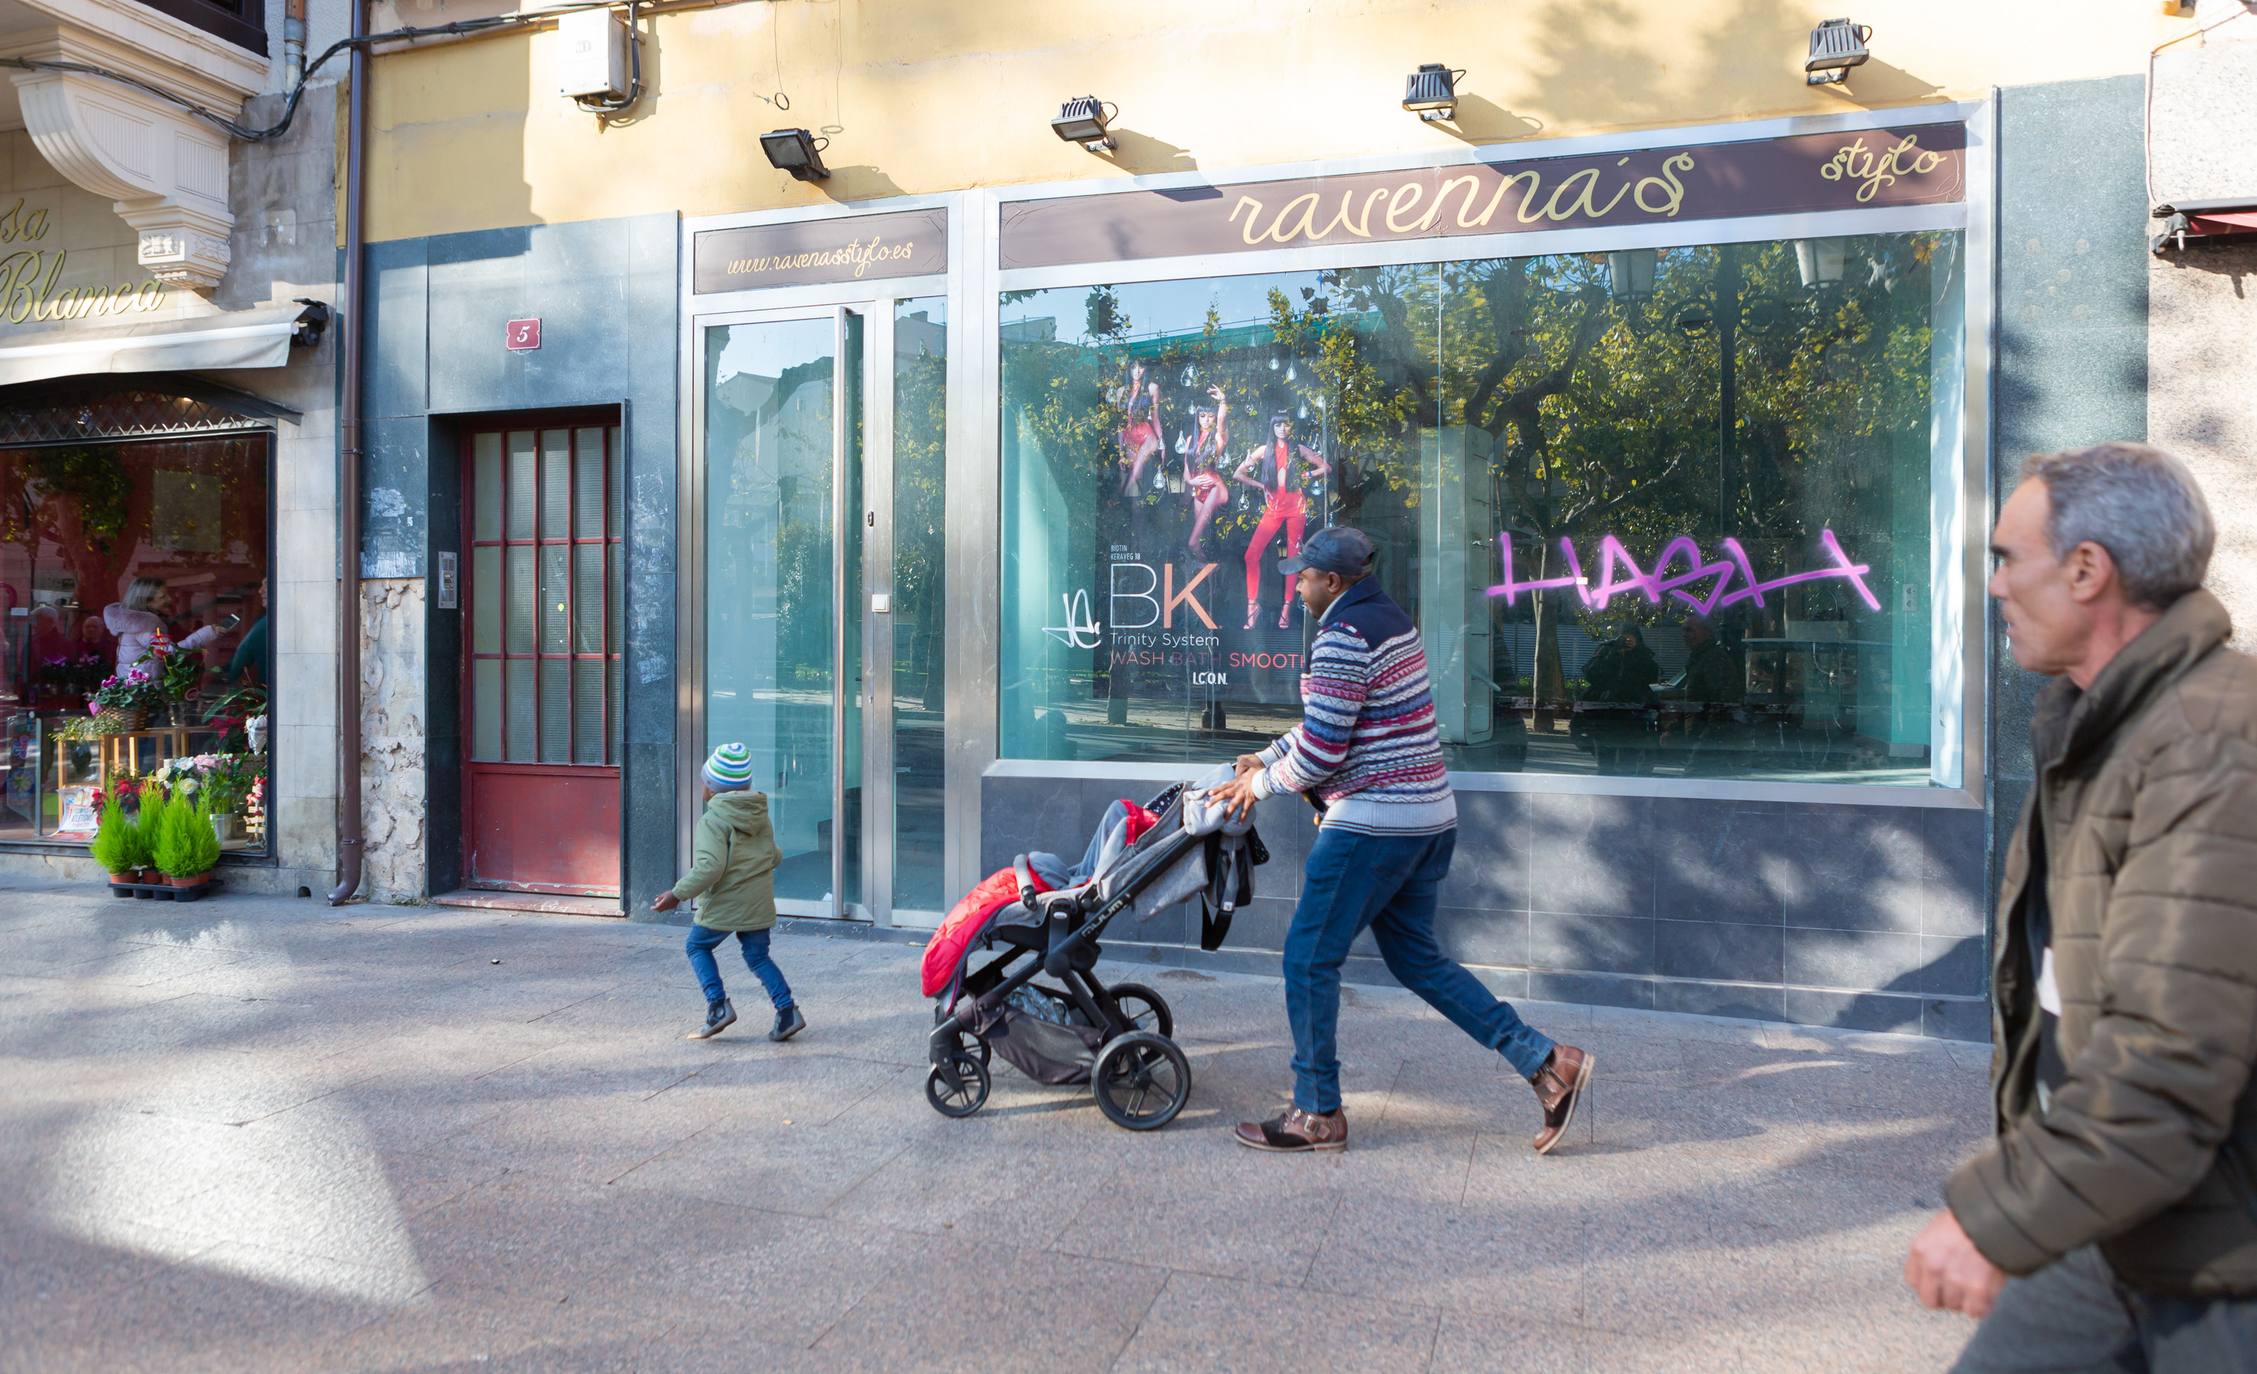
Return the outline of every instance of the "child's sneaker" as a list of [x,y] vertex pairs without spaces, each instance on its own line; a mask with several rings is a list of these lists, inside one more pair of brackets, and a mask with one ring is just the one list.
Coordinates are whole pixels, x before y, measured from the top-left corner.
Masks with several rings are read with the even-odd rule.
[[805,1028],[806,1023],[796,1004],[778,1010],[774,1026],[769,1035],[770,1040],[778,1042],[787,1040]]
[[700,1040],[711,1037],[735,1023],[737,1018],[731,1003],[727,997],[709,1004],[705,1020],[701,1027],[684,1038],[694,1040]]

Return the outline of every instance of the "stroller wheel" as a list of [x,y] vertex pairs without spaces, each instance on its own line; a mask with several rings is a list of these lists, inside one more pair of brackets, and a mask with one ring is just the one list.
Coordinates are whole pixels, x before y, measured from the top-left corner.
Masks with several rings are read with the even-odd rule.
[[991,1084],[990,1075],[985,1064],[970,1054],[958,1051],[930,1069],[925,1086],[929,1103],[944,1116],[955,1118],[966,1117],[978,1111],[988,1098]]
[[1110,991],[1123,1016],[1133,1030],[1152,1031],[1163,1037],[1173,1036],[1172,1010],[1164,999],[1154,990],[1144,985],[1133,983],[1120,983],[1112,986]]
[[1102,1112],[1117,1125],[1130,1130],[1156,1130],[1174,1119],[1189,1100],[1191,1076],[1187,1058],[1170,1039],[1150,1031],[1133,1031],[1110,1040],[1099,1053],[1092,1070],[1092,1091]]

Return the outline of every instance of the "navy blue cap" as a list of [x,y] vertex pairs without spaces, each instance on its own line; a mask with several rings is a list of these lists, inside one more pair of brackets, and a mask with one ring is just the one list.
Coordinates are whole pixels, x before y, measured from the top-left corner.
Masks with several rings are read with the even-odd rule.
[[1279,560],[1279,572],[1291,574],[1308,567],[1350,577],[1361,574],[1369,568],[1375,555],[1374,545],[1364,533],[1356,528],[1343,526],[1321,529],[1309,535],[1298,553]]

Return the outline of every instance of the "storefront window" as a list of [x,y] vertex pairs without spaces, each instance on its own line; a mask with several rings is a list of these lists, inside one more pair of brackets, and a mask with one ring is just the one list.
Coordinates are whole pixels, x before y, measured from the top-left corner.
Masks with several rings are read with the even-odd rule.
[[1314,528],[1361,526],[1381,548],[1377,577],[1422,625],[1449,762],[1457,770],[1929,784],[1935,747],[1931,537],[1958,453],[1961,293],[1958,234],[1934,232],[1487,260],[1007,293],[1002,310],[1003,573],[1000,736],[1004,757],[1074,760],[1215,759],[1246,749],[1298,720],[1298,679],[1310,629],[1275,564]]
[[890,622],[895,790],[893,897],[897,908],[945,910],[945,697],[947,658],[945,525],[947,328],[944,297],[903,300],[895,306],[893,361],[893,608]]
[[[260,810],[265,792],[268,694],[274,659],[269,617],[269,441],[266,435],[0,450],[0,607],[4,607],[0,699],[5,728],[0,757],[0,839],[75,842],[90,838],[102,799],[122,782],[156,775],[170,782],[193,776],[227,821],[227,850],[264,852]],[[151,672],[153,688],[139,700],[108,706],[92,701],[105,682],[140,669]]]

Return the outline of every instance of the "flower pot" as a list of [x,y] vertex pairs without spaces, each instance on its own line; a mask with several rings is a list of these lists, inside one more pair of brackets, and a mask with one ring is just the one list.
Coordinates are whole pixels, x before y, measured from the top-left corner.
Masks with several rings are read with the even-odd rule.
[[164,875],[165,884],[175,889],[188,889],[201,888],[210,882],[211,874],[207,872],[186,876]]
[[240,819],[234,812],[221,812],[210,815],[209,819],[216,839],[223,844],[238,837],[241,832]]
[[133,872],[121,872],[108,874],[108,884],[113,897],[129,899],[134,896],[133,890],[138,874]]

